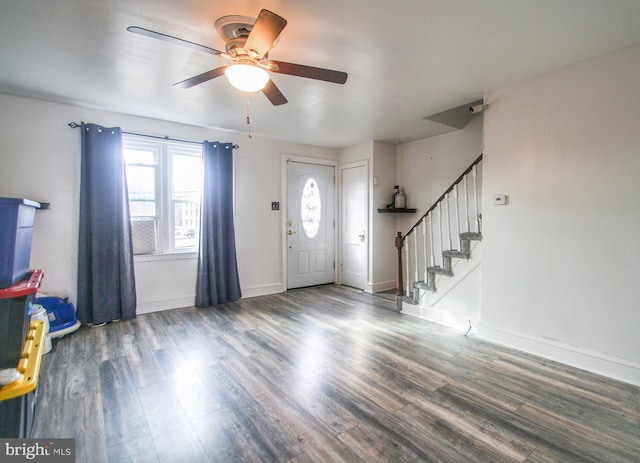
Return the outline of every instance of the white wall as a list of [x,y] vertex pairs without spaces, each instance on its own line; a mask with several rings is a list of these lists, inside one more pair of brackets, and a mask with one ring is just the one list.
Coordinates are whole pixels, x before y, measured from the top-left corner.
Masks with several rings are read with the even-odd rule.
[[370,163],[373,162],[373,148],[374,142],[371,141],[341,149],[339,152],[339,161],[340,165],[347,164],[364,160],[368,160]]
[[[381,214],[377,212],[377,208],[383,208],[390,202],[396,175],[396,146],[374,141],[373,151],[372,178],[370,182],[370,196],[372,200],[371,223],[372,231],[372,274],[370,292],[378,292],[396,287],[397,271],[395,240],[396,226],[394,214]],[[374,185],[373,176],[378,179],[379,185]]]
[[483,127],[482,114],[473,117],[463,129],[433,137],[402,144],[398,146],[397,173],[397,184],[403,187],[407,198],[407,208],[418,208],[417,214],[398,215],[397,227],[399,231],[406,233],[411,227],[472,162],[482,153],[482,133]]
[[[235,165],[236,241],[240,278],[243,293],[243,297],[247,297],[286,291],[286,284],[283,280],[282,251],[284,235],[282,214],[286,214],[282,192],[282,155],[287,155],[331,160],[337,162],[338,150],[259,139],[255,137],[249,140],[244,134],[234,139],[241,147],[237,150]],[[271,211],[271,201],[280,201],[280,211]]]
[[[635,46],[490,93],[484,99],[490,106],[485,115],[483,246],[481,335],[487,338],[640,385],[640,360],[638,286],[640,245],[637,236],[640,225],[640,86],[640,46]],[[489,194],[503,193],[509,196],[508,206],[491,206]]]
[[[235,153],[236,211],[236,234],[239,270],[243,295],[248,296],[284,290],[282,275],[281,248],[282,244],[280,211],[271,211],[270,201],[281,201],[281,154],[288,154],[337,160],[337,150],[251,138],[243,135],[84,108],[4,95],[0,95],[0,139],[2,143],[0,154],[0,196],[23,197],[51,203],[51,210],[37,212],[32,251],[31,266],[44,269],[46,275],[41,289],[45,292],[70,297],[75,302],[78,228],[80,133],[66,126],[68,122],[82,120],[108,126],[120,126],[125,130],[193,140],[217,140],[236,143],[241,146]],[[172,261],[137,262],[136,269],[139,290],[139,308],[143,311],[174,307],[193,299],[196,283],[185,276],[195,275],[196,259]]]

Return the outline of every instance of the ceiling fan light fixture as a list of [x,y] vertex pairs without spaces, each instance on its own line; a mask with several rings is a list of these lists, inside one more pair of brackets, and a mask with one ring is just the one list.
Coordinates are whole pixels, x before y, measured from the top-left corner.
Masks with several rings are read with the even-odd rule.
[[266,85],[270,78],[268,73],[263,69],[255,65],[249,64],[235,64],[225,68],[225,75],[232,86],[244,92],[250,93],[262,90]]

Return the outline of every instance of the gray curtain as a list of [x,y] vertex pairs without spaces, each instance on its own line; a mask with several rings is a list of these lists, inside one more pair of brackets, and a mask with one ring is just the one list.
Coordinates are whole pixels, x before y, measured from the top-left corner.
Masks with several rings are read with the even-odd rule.
[[94,124],[81,124],[81,169],[77,315],[82,323],[98,324],[119,319],[130,319],[136,317],[136,294],[134,277],[133,256],[126,181],[122,144],[121,128],[104,128]]
[[233,145],[229,143],[210,142],[205,141],[203,145],[203,165],[204,169],[200,239],[196,293],[196,307],[206,307],[221,304],[241,298],[236,256],[233,208]]

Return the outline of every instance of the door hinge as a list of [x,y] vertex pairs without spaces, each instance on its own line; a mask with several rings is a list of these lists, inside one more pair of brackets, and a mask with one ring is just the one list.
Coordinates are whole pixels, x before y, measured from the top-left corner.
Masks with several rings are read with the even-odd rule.
[[333,266],[334,271],[336,267],[336,263],[334,260],[333,265]]

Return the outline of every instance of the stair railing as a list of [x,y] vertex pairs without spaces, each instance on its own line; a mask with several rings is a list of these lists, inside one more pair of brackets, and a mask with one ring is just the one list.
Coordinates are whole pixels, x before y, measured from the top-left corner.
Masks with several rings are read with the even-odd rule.
[[[434,272],[442,274],[451,274],[451,259],[444,256],[463,257],[468,255],[469,240],[465,243],[462,237],[467,235],[472,236],[481,234],[481,205],[479,199],[481,195],[481,183],[478,178],[481,174],[482,156],[480,155],[451,185],[432,205],[410,229],[407,233],[397,232],[395,240],[398,261],[397,270],[397,301],[403,301],[405,294],[416,301],[417,288],[435,290]],[[403,270],[406,270],[406,282],[403,277]],[[403,262],[403,248],[405,261]],[[419,281],[422,273],[423,279]],[[480,239],[476,237],[469,239]]]

